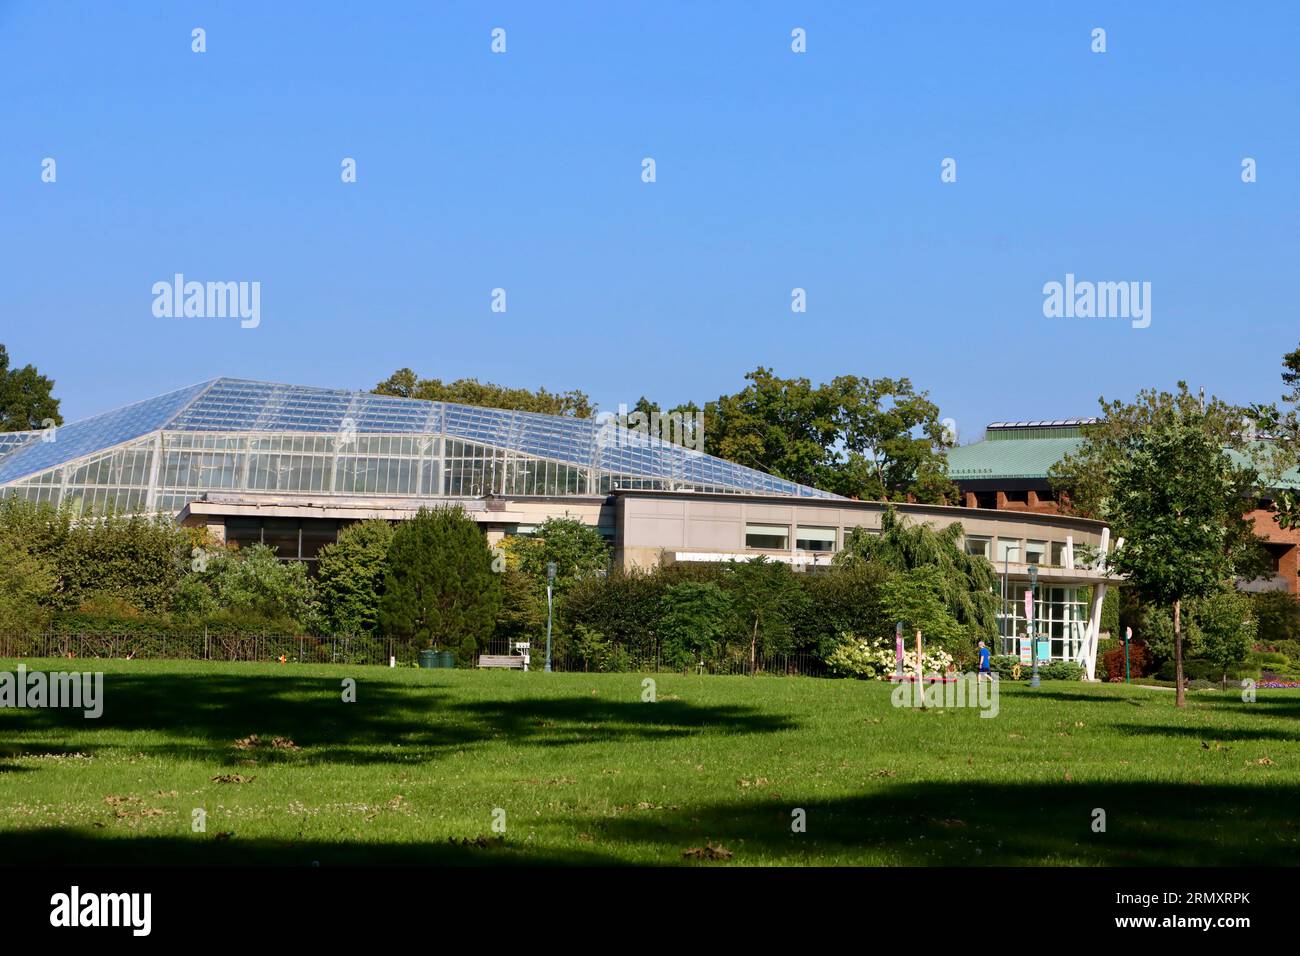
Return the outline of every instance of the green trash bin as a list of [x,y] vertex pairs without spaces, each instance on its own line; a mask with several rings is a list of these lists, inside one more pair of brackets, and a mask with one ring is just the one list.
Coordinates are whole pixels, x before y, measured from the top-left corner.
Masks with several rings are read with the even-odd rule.
[[453,669],[455,666],[455,657],[453,652],[449,651],[440,651],[436,652],[438,663],[434,666],[447,669]]
[[426,650],[420,650],[418,660],[420,668],[429,668],[431,669],[440,667],[439,656],[440,652],[430,649]]

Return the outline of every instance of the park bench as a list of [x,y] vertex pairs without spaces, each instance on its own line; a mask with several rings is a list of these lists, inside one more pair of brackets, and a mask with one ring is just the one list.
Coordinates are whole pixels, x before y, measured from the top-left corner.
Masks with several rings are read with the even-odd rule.
[[520,655],[509,654],[505,655],[492,655],[484,654],[479,656],[478,663],[478,668],[503,668],[524,670],[525,666],[525,658]]

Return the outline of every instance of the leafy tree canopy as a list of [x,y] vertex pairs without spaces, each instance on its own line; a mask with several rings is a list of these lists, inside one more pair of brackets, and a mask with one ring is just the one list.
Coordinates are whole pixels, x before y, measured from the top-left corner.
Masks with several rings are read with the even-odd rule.
[[1253,433],[1249,410],[1212,397],[1206,401],[1191,392],[1185,382],[1179,382],[1174,393],[1151,389],[1142,390],[1133,402],[1100,399],[1101,414],[1097,423],[1084,428],[1084,439],[1078,451],[1065,456],[1050,469],[1049,479],[1070,512],[1087,517],[1102,518],[1106,510],[1107,500],[1113,491],[1113,466],[1126,455],[1136,439],[1169,414],[1184,416],[1184,420],[1197,422],[1207,439],[1219,448],[1230,448],[1248,456],[1253,466],[1255,450],[1249,440]]
[[393,526],[385,519],[372,519],[349,526],[341,531],[336,541],[321,548],[318,558],[316,583],[326,624],[334,631],[353,634],[376,632],[378,625],[378,608],[387,569],[387,558],[394,534]]
[[48,420],[59,426],[64,422],[59,411],[59,400],[52,396],[53,380],[39,373],[35,367],[29,364],[21,368],[10,368],[10,358],[4,345],[0,343],[0,432],[35,430],[45,427]]
[[465,378],[446,383],[439,379],[419,379],[413,370],[403,367],[375,386],[372,392],[377,394],[434,401],[443,401],[485,407],[541,413],[579,418],[591,418],[595,412],[595,407],[586,394],[578,390],[556,393],[543,388],[533,391],[480,382],[472,378]]
[[738,393],[722,396],[704,406],[705,451],[745,466],[851,497],[870,500],[914,500],[939,503],[956,498],[956,488],[947,478],[945,450],[953,440],[941,422],[938,407],[906,378],[871,379],[847,374],[815,387],[807,378],[781,378],[761,366],[745,376],[750,383]]

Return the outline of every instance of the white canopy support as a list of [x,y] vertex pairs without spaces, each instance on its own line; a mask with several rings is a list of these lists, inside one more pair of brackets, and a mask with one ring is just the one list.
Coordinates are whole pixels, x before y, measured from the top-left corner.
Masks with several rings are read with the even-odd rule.
[[[1102,610],[1107,589],[1107,585],[1103,579],[1096,584],[1092,597],[1088,624],[1078,659],[1085,669],[1085,681],[1095,681],[1096,661]],[[1096,570],[1105,573],[1109,548],[1110,528],[1103,528],[1099,544]],[[1124,539],[1120,537],[1115,548],[1123,548]]]

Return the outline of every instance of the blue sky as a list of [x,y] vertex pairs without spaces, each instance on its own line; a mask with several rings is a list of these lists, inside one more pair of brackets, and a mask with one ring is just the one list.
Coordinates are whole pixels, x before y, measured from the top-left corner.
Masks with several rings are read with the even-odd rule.
[[[669,404],[735,391],[756,364],[822,381],[838,374],[910,376],[972,440],[987,421],[1092,414],[1099,394],[1120,398],[1183,378],[1234,401],[1276,398],[1281,355],[1300,341],[1296,280],[1300,248],[1300,5],[1289,3],[435,3],[0,3],[0,254],[4,283],[0,338],[15,359],[53,375],[69,420],[217,375],[365,389],[403,365],[426,375],[586,391],[606,409],[646,394]],[[235,319],[155,318],[151,286],[180,272],[189,279],[261,282],[261,325],[243,330]],[[1152,283],[1151,327],[1135,330],[1126,319],[1044,318],[1042,285],[1065,278]],[[358,183],[340,182],[342,158],[357,159]],[[792,288],[807,289],[807,313],[790,312]],[[508,312],[490,312],[490,291],[506,288]],[[1258,182],[1241,182],[1242,157],[1258,161]],[[792,28],[807,30],[807,54],[790,51]],[[507,53],[490,52],[492,28],[506,29]],[[957,183],[939,181],[943,158],[957,160]],[[1107,52],[1090,52],[1092,28],[1106,29]],[[191,52],[192,28],[206,29],[207,53]],[[57,160],[57,182],[40,182],[43,158]],[[656,159],[657,182],[641,182],[642,158]]]

